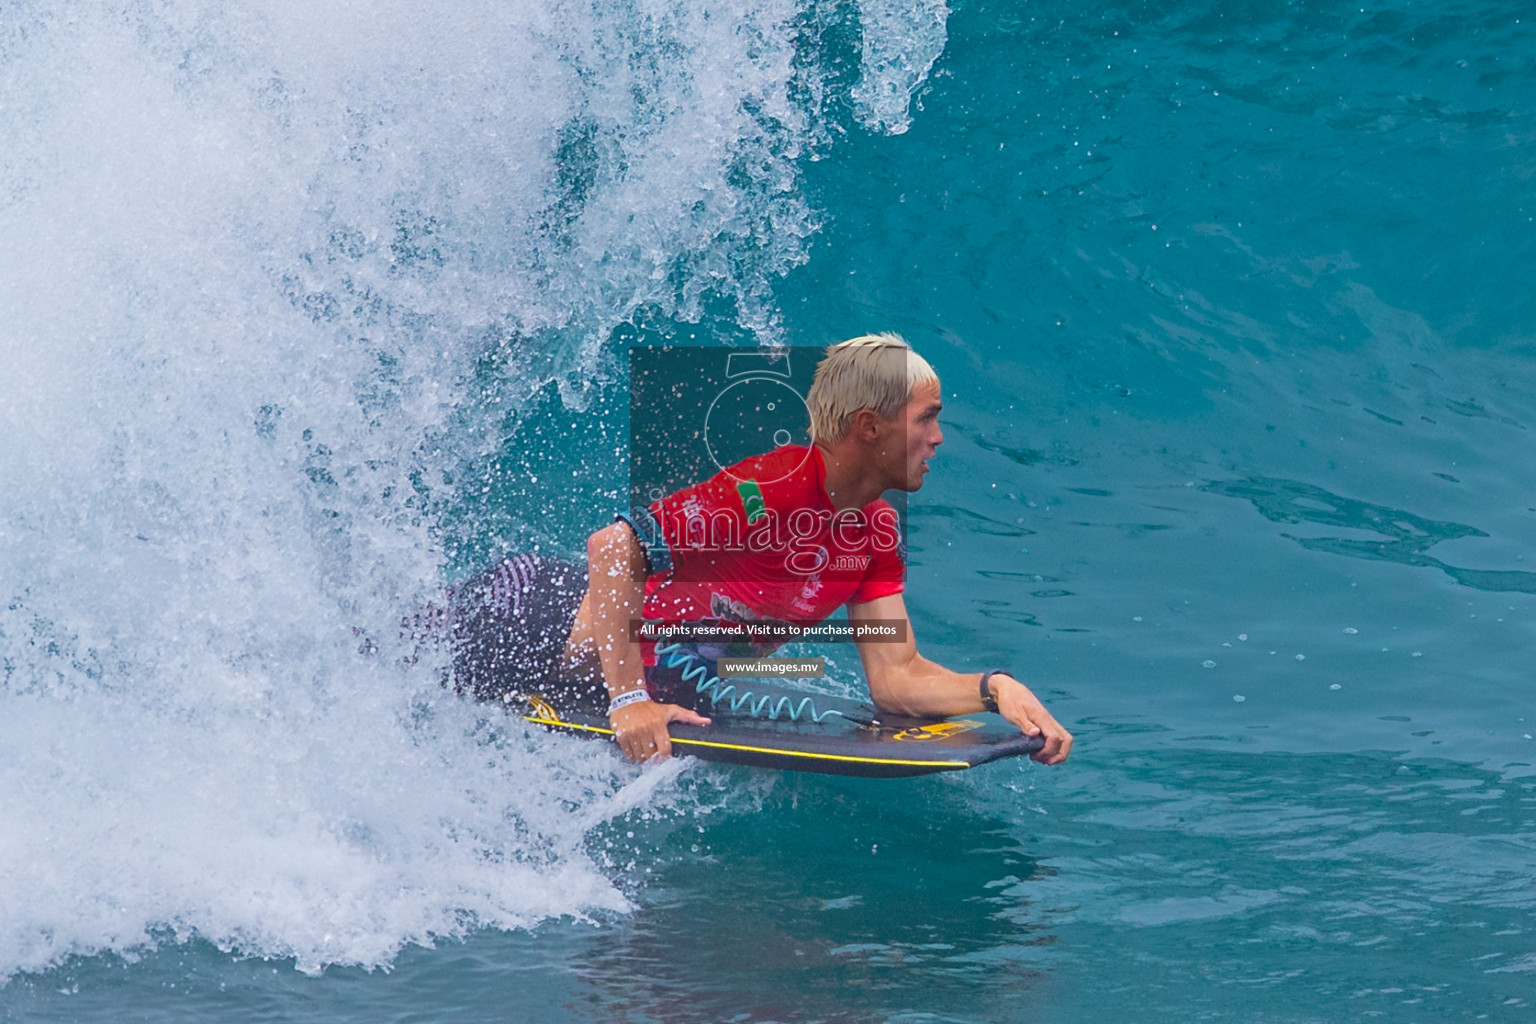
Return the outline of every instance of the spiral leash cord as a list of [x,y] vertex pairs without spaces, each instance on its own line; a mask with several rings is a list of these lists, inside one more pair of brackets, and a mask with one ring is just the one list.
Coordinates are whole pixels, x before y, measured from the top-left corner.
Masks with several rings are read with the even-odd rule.
[[755,696],[751,690],[738,689],[733,683],[726,683],[717,675],[708,675],[707,666],[696,652],[684,649],[680,642],[656,646],[655,652],[658,658],[665,657],[667,668],[681,668],[682,680],[695,684],[695,693],[708,696],[713,706],[725,702],[732,712],[744,710],[752,717],[777,721],[781,716],[798,723],[803,715],[817,725],[830,716],[844,717],[842,712],[835,710],[818,711],[811,697],[803,697],[797,702],[786,696],[775,698],[771,695]]

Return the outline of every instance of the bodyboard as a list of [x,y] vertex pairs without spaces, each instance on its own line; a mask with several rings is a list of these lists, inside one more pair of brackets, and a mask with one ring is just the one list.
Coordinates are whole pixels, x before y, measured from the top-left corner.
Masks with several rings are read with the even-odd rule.
[[[1026,736],[999,715],[981,713],[937,720],[910,718],[879,712],[873,705],[850,699],[792,690],[780,685],[752,680],[750,708],[802,708],[799,717],[755,715],[722,702],[711,707],[706,700],[697,710],[713,721],[709,727],[673,723],[669,728],[674,754],[689,754],[708,761],[850,776],[896,778],[967,769],[1006,758],[1029,755],[1043,748],[1043,738]],[[510,703],[523,702],[522,717],[529,722],[559,732],[612,739],[613,735],[604,706],[594,706],[593,699],[547,687],[511,698]],[[813,721],[802,702],[810,697],[819,721]]]

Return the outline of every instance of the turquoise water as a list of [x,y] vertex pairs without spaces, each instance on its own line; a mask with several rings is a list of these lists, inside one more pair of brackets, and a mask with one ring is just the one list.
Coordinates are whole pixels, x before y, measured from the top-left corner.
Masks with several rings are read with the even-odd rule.
[[[430,1021],[1529,1020],[1536,996],[1536,708],[1529,681],[1536,640],[1536,244],[1536,16],[1522,3],[1075,6],[1063,3],[449,5],[428,15],[384,0],[333,9],[268,3],[10,4],[0,18],[0,420],[0,980],[0,1020]],[[430,664],[400,665],[392,622],[472,566],[510,547],[575,551],[623,490],[624,351],[654,341],[824,343],[874,328],[903,331],[943,377],[947,442],[910,510],[909,606],[924,652],[956,667],[1014,666],[1078,737],[1072,760],[894,783],[782,775],[677,762],[644,770],[445,697]],[[841,651],[829,688],[856,691],[854,660]]]

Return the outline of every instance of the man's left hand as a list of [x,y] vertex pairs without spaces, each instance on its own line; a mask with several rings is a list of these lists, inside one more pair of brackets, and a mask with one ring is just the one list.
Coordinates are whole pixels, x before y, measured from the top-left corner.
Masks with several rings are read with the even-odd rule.
[[1025,735],[1044,737],[1044,747],[1030,756],[1039,763],[1050,765],[1059,764],[1068,758],[1073,741],[1072,735],[1054,719],[1044,706],[1026,686],[1009,675],[997,672],[989,679],[989,685],[998,705],[998,712],[1010,722],[1018,726]]

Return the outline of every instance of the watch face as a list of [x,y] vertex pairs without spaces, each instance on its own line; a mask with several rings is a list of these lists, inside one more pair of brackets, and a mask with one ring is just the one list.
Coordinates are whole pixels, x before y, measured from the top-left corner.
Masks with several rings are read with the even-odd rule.
[[997,701],[990,688],[992,676],[998,672],[988,672],[982,676],[980,684],[980,696],[985,709],[995,713],[998,709]]

